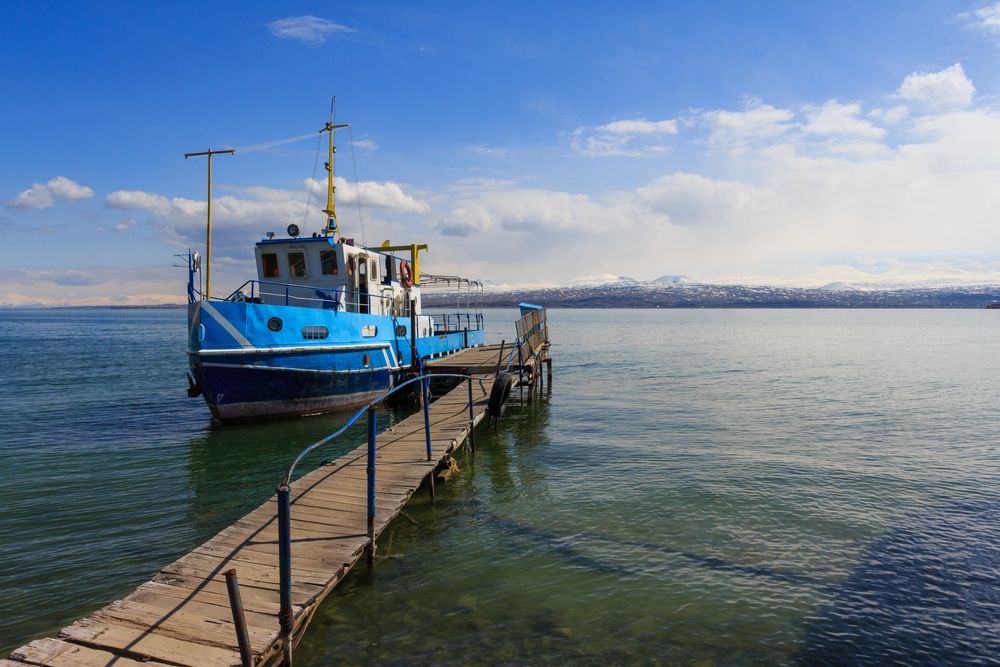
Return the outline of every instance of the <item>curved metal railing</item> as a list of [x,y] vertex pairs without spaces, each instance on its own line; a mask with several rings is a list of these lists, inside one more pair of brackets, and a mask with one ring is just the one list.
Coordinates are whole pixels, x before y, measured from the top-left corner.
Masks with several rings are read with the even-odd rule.
[[459,378],[468,382],[469,440],[471,448],[475,449],[474,430],[475,422],[472,375],[422,372],[417,376],[399,384],[355,412],[344,425],[334,432],[303,449],[290,464],[277,488],[280,591],[279,625],[281,630],[285,664],[291,664],[292,638],[294,615],[292,605],[291,526],[291,494],[292,476],[297,466],[305,456],[336,439],[358,421],[364,413],[368,415],[367,480],[367,561],[372,564],[374,552],[374,538],[377,421],[376,408],[397,392],[410,385],[419,382],[421,386],[427,461],[432,461],[432,450],[429,411],[429,386],[431,378]]

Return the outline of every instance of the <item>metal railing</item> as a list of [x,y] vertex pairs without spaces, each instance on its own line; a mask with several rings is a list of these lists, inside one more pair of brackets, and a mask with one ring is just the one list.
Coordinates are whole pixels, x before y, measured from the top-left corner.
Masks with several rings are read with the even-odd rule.
[[[472,375],[438,373],[430,374],[421,372],[418,376],[401,383],[355,412],[341,428],[303,449],[293,460],[277,488],[279,557],[279,581],[280,605],[279,618],[285,665],[291,665],[292,655],[292,637],[294,618],[292,598],[291,513],[291,496],[292,476],[297,466],[305,456],[336,439],[358,421],[364,413],[368,415],[367,432],[368,436],[367,449],[367,560],[369,565],[373,565],[375,533],[374,529],[376,490],[376,452],[377,426],[376,407],[384,402],[391,396],[409,385],[419,382],[421,386],[427,462],[432,460],[432,447],[429,412],[429,386],[431,378],[459,378],[467,381],[468,393],[469,427],[468,436],[471,449],[475,451],[474,427],[475,423]],[[432,469],[431,487],[433,492],[433,473]]]
[[484,328],[484,318],[482,313],[456,312],[454,313],[443,313],[429,315],[432,319],[435,335],[445,334],[467,330],[480,330]]
[[223,300],[256,303],[265,303],[265,297],[272,304],[276,302],[287,306],[291,305],[321,309],[343,310],[347,312],[370,312],[374,309],[383,311],[374,314],[384,314],[405,317],[409,317],[409,302],[405,299],[396,300],[393,296],[371,292],[363,293],[359,290],[349,290],[345,287],[335,287],[331,289],[324,289],[314,286],[267,281],[252,279],[247,281]]

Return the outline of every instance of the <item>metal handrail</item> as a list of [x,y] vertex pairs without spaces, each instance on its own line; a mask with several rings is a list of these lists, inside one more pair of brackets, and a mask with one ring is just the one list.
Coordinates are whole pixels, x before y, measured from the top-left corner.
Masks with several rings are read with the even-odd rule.
[[431,378],[460,378],[466,380],[468,389],[469,429],[470,447],[475,450],[474,428],[475,422],[472,375],[445,373],[425,373],[421,367],[421,374],[397,385],[384,394],[368,403],[352,415],[344,425],[333,433],[306,447],[293,460],[277,488],[279,560],[279,595],[280,601],[279,622],[282,638],[283,659],[286,665],[292,665],[292,638],[294,615],[292,607],[291,524],[291,479],[296,467],[305,456],[338,437],[357,421],[363,413],[368,413],[367,486],[367,559],[370,566],[373,562],[374,554],[375,484],[377,427],[376,408],[392,395],[409,385],[420,381],[421,386],[427,460],[432,461],[432,450],[429,413],[429,386]]
[[289,485],[295,468],[301,459],[319,447],[328,443],[343,433],[371,408],[382,403],[389,397],[408,385],[434,377],[442,378],[447,377],[466,379],[471,382],[473,376],[464,374],[424,373],[397,385],[381,396],[371,401],[354,413],[348,421],[340,428],[331,434],[312,444],[303,449],[294,459],[282,480],[281,485]]

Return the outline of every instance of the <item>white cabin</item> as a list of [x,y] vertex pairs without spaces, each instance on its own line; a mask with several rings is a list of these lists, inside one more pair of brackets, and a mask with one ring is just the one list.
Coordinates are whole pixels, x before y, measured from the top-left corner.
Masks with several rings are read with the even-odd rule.
[[413,279],[413,267],[400,258],[371,248],[355,246],[352,240],[336,240],[331,236],[315,235],[307,238],[265,239],[256,244],[255,252],[259,282],[259,293],[254,295],[263,304],[308,307],[409,318],[409,300],[416,300],[416,312],[420,313],[420,286],[403,284],[401,265],[405,263]]

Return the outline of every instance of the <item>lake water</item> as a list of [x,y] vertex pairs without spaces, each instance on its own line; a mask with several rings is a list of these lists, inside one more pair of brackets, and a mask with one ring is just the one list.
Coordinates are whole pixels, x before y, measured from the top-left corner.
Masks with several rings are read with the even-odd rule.
[[[422,490],[381,538],[375,571],[357,568],[322,605],[298,651],[295,664],[775,664],[994,664],[1000,652],[1000,366],[1000,324],[997,311],[906,310],[559,310],[550,312],[555,376],[550,394],[520,408],[516,391],[497,434],[478,430],[478,452],[460,457],[461,474],[439,490],[435,505]],[[204,403],[186,398],[184,310],[0,311],[0,364],[4,385],[0,416],[0,649],[6,650],[57,629],[121,596],[267,498],[292,455],[342,422],[337,415],[223,428],[212,426]],[[488,311],[491,340],[512,337],[515,311]],[[319,458],[355,447],[365,438],[359,429]]]

